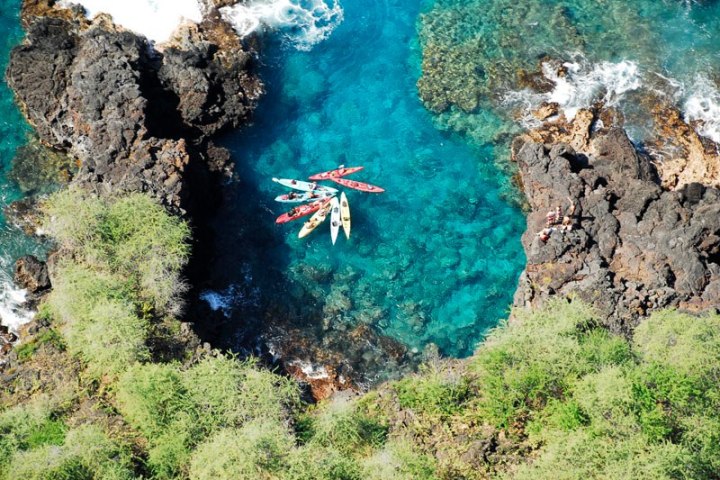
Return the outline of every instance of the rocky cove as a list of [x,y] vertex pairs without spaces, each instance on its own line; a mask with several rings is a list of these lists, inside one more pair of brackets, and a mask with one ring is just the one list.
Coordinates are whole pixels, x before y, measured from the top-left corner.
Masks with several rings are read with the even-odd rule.
[[[194,287],[186,320],[194,326],[201,339],[214,343],[214,325],[224,321],[220,314],[198,300],[207,257],[212,256],[213,240],[206,235],[205,222],[221,201],[223,181],[231,172],[230,154],[213,141],[219,133],[248,124],[264,88],[255,68],[259,57],[251,42],[241,43],[216,12],[198,26],[188,26],[176,40],[154,52],[141,37],[115,27],[107,16],[89,22],[77,11],[53,8],[51,1],[25,1],[23,11],[27,40],[13,52],[7,76],[25,115],[44,145],[72,156],[80,165],[71,182],[102,195],[138,190],[151,193],[171,211],[191,219],[196,237],[195,253],[187,275]],[[545,116],[543,125],[512,141],[512,154],[530,210],[523,242],[528,261],[515,295],[515,307],[536,307],[554,296],[582,299],[596,306],[611,329],[628,334],[640,318],[661,307],[675,307],[696,312],[718,308],[720,292],[718,192],[697,165],[712,160],[713,146],[679,118],[668,129],[685,152],[694,159],[696,175],[680,161],[671,181],[667,164],[638,149],[629,141],[618,115],[600,106],[579,112],[571,122],[556,114]],[[309,383],[316,399],[359,384],[388,357],[401,364],[421,362],[423,356],[407,350],[403,345],[365,325],[323,331],[324,340],[281,322],[273,327],[273,348],[248,342],[247,347],[279,362],[284,370]],[[545,228],[547,212],[575,203],[576,226],[570,231],[554,231],[545,242],[536,234]],[[28,287],[28,276],[40,286],[42,274],[25,275],[26,265],[36,265],[28,258],[19,264],[19,279]],[[348,350],[341,337],[350,337],[356,348]],[[347,359],[352,357],[356,370],[348,369]]]

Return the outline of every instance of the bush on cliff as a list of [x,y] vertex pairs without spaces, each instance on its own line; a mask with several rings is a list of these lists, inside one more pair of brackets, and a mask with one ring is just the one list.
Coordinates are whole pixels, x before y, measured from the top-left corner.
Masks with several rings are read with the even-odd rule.
[[121,480],[134,478],[130,449],[112,440],[97,426],[89,425],[69,430],[62,445],[44,445],[15,455],[8,468],[13,478],[28,480],[67,479],[78,480]]
[[96,271],[111,272],[131,283],[141,300],[162,311],[172,310],[181,303],[179,297],[186,287],[179,273],[188,260],[190,231],[188,225],[180,219],[168,214],[161,205],[147,195],[138,193],[110,200],[103,200],[73,188],[53,194],[44,205],[45,220],[44,228],[58,243],[60,247],[69,251],[75,263],[86,265]]
[[168,214],[161,206],[146,195],[135,194],[112,200],[103,200],[74,189],[68,189],[51,196],[44,205],[45,229],[57,242],[63,255],[53,273],[53,291],[47,300],[53,314],[61,322],[68,349],[86,362],[90,374],[97,377],[105,375],[115,376],[134,363],[148,360],[151,356],[148,344],[152,318],[176,310],[180,302],[178,296],[185,289],[179,274],[189,255],[189,230],[186,223]]
[[[207,478],[213,470],[246,471],[250,465],[262,465],[261,459],[265,457],[269,465],[274,462],[267,458],[283,446],[291,445],[294,440],[279,426],[287,424],[291,409],[299,405],[299,390],[290,379],[259,369],[255,363],[219,355],[207,357],[186,370],[177,364],[139,364],[129,369],[120,379],[118,384],[117,401],[119,409],[130,424],[144,435],[149,443],[148,464],[157,478],[173,478],[184,474],[192,456],[193,468],[199,478]],[[246,449],[235,454],[234,458],[245,458],[247,465],[230,467],[220,459],[211,465],[201,460],[213,446],[226,444],[246,445]],[[204,446],[193,456],[193,449],[204,442]],[[267,426],[268,430],[261,430],[260,424]]]
[[672,311],[660,312],[641,322],[631,343],[604,330],[590,308],[575,302],[556,301],[535,312],[516,312],[517,320],[494,330],[467,365],[436,369],[389,385],[385,394],[373,397],[391,423],[390,436],[414,438],[414,450],[435,456],[439,478],[484,478],[495,476],[520,479],[651,478],[665,479],[680,478],[712,479],[720,467],[720,396],[716,387],[720,374],[720,315],[696,317]]

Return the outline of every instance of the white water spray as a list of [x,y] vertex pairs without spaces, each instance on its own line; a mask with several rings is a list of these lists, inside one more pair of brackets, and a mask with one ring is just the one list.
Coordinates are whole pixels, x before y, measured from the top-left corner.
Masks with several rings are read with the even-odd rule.
[[251,0],[251,1],[220,9],[223,18],[232,25],[236,32],[242,37],[267,29],[281,32],[290,43],[300,50],[310,50],[313,46],[327,38],[338,25],[342,22],[344,13],[340,3],[336,0]]
[[58,6],[67,7],[73,4],[80,4],[86,11],[87,17],[91,18],[100,13],[106,13],[112,16],[114,22],[127,29],[143,35],[153,41],[161,43],[169,40],[180,25],[187,21],[198,23],[202,21],[202,10],[199,0],[61,0]]
[[696,121],[699,123],[694,127],[698,134],[710,138],[716,143],[720,143],[720,92],[717,87],[705,76],[698,76],[692,86],[692,88],[686,95],[682,110],[684,111],[685,121],[690,122]]
[[558,71],[548,64],[543,65],[543,74],[555,83],[555,88],[545,97],[545,101],[558,103],[569,120],[573,119],[579,110],[590,106],[597,101],[601,101],[607,106],[617,106],[626,93],[639,89],[642,84],[637,63],[629,61],[622,61],[617,63],[605,62],[590,65],[579,62],[569,62],[564,64],[566,75],[558,75]]

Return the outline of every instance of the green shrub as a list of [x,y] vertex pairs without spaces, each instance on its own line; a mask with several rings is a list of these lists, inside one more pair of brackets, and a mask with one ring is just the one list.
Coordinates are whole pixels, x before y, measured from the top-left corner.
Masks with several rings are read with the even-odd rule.
[[89,425],[76,428],[68,432],[62,445],[44,445],[27,451],[15,453],[8,468],[8,480],[66,480],[94,480],[98,479],[109,480],[133,479],[130,450],[112,441],[96,426]]
[[307,445],[292,451],[288,458],[288,466],[281,476],[282,480],[364,480],[362,468],[354,458],[333,448],[324,447],[316,445]]
[[[193,449],[220,431],[226,432],[218,442],[230,442],[227,432],[243,432],[244,439],[237,438],[231,441],[263,440],[257,429],[251,429],[248,422],[265,422],[269,425],[279,425],[286,421],[289,409],[299,404],[299,392],[297,386],[287,379],[259,369],[255,361],[240,361],[233,357],[220,355],[210,355],[185,371],[175,364],[149,364],[132,367],[120,377],[117,390],[118,408],[130,424],[142,433],[148,440],[148,465],[157,478],[172,478],[184,471],[190,460]],[[201,465],[196,461],[196,472]]]
[[187,396],[179,368],[173,364],[146,364],[133,366],[121,376],[118,383],[117,394],[118,407],[123,415],[133,426],[150,439],[161,436],[181,415],[196,416],[192,404]]
[[289,409],[300,404],[298,386],[294,381],[260,368],[254,360],[240,361],[234,358],[219,355],[206,357],[183,374],[184,384],[190,399],[204,415],[200,421],[208,428],[214,428],[218,426],[232,426],[256,418],[280,421],[284,419]]
[[43,230],[65,248],[73,250],[82,250],[86,257],[94,258],[94,254],[100,255],[101,253],[92,251],[98,245],[98,227],[104,217],[106,210],[104,203],[96,196],[86,194],[75,188],[68,188],[55,193],[44,203],[43,208],[44,217]]
[[608,366],[599,372],[588,374],[575,385],[573,391],[573,398],[590,420],[591,431],[596,434],[602,434],[612,436],[623,436],[638,433],[639,427],[638,419],[635,415],[637,410],[634,399],[632,382],[618,366]]
[[458,411],[462,403],[469,396],[469,389],[468,382],[461,376],[445,372],[440,369],[426,367],[421,375],[412,375],[393,384],[393,388],[397,393],[398,399],[401,407],[412,409],[416,412],[435,416],[452,415]]
[[44,225],[49,234],[64,248],[71,252],[75,263],[85,264],[94,271],[111,272],[134,284],[140,297],[161,311],[168,310],[173,311],[180,305],[179,296],[186,288],[179,275],[189,256],[189,226],[180,219],[170,215],[154,200],[146,194],[132,194],[113,200],[102,200],[76,189],[68,189],[51,196],[44,206],[45,218]]
[[720,383],[720,315],[698,317],[667,310],[655,313],[636,328],[633,338],[634,349],[641,360],[649,364],[657,364],[669,368],[685,376],[695,378],[699,377]]
[[435,473],[436,468],[435,461],[426,455],[414,451],[413,445],[407,441],[393,440],[369,457],[363,461],[363,478],[367,480],[437,480]]
[[135,363],[148,360],[150,356],[146,341],[149,324],[136,316],[131,305],[117,301],[101,301],[89,312],[87,319],[79,319],[73,323],[71,328],[64,329],[70,351],[81,357],[87,363],[87,372],[97,377],[107,374],[117,375]]
[[575,430],[559,437],[544,448],[541,455],[528,464],[522,464],[504,477],[515,480],[582,480],[593,479],[614,480],[637,479],[668,480],[687,477],[692,461],[692,454],[683,447],[669,443],[649,444],[643,436],[637,435],[618,440],[603,436],[596,437],[584,431]]
[[61,350],[65,350],[65,345],[61,336],[53,329],[49,329],[43,331],[29,341],[21,344],[15,349],[16,354],[19,361],[22,362],[29,360],[41,346],[47,344],[52,345]]
[[516,419],[526,416],[531,410],[539,410],[551,399],[563,398],[572,383],[583,374],[598,369],[594,357],[582,345],[582,339],[595,322],[592,310],[582,304],[552,301],[543,308],[532,313],[518,310],[516,323],[501,326],[492,332],[471,363],[471,369],[478,377],[479,413],[498,427],[508,428]]
[[51,421],[52,410],[49,403],[43,397],[27,404],[15,406],[0,413],[0,478],[6,478],[1,474],[7,470],[5,466],[16,453],[42,443],[37,441],[37,437],[47,426]]
[[255,420],[238,429],[221,429],[194,451],[190,465],[190,479],[195,480],[256,480],[276,478],[285,467],[285,463],[294,445],[294,439],[285,427],[271,420]]
[[375,419],[367,416],[358,410],[356,403],[344,398],[340,397],[327,402],[319,407],[312,415],[311,430],[312,434],[307,446],[318,445],[334,449],[349,454],[358,454],[368,449],[380,446],[384,442],[387,432],[387,427]]

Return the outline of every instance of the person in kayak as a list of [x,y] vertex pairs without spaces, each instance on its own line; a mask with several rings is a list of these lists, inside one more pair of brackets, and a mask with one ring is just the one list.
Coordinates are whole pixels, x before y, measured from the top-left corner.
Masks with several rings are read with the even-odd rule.
[[292,200],[298,197],[298,193],[297,195],[295,192],[291,192],[287,194],[287,198],[290,200]]
[[288,217],[294,217],[297,213],[297,207],[292,207],[287,213]]

